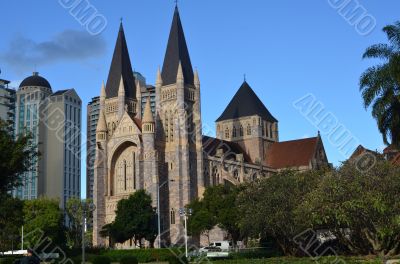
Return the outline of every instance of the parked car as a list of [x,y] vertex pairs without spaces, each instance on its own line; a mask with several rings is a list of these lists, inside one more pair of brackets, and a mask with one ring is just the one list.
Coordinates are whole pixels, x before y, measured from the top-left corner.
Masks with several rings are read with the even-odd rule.
[[213,246],[205,246],[207,247],[203,247],[199,249],[199,253],[215,252],[221,252],[222,250],[221,248]]
[[233,245],[232,242],[228,241],[217,241],[210,243],[209,247],[217,247],[221,249],[221,250],[226,252],[231,251],[233,247],[231,246]]

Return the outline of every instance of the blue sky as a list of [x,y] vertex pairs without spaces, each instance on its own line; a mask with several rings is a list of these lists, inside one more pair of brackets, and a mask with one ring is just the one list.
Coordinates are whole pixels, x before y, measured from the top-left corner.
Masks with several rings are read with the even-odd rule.
[[[375,122],[363,107],[358,88],[359,75],[369,66],[378,61],[363,61],[361,55],[368,45],[387,41],[381,27],[400,19],[400,2],[396,0],[353,0],[350,4],[359,3],[376,22],[376,27],[370,34],[363,36],[358,33],[355,26],[349,24],[332,5],[345,0],[312,0],[306,1],[284,0],[213,0],[190,1],[180,0],[179,7],[193,65],[198,68],[202,87],[202,111],[203,123],[214,130],[214,123],[243,81],[243,75],[273,115],[279,120],[280,141],[317,135],[318,129],[292,105],[295,101],[310,93],[323,104],[325,113],[329,112],[363,145],[372,149],[382,149],[383,144]],[[69,88],[75,88],[83,101],[83,129],[86,123],[86,104],[99,93],[102,80],[106,80],[117,35],[120,17],[123,17],[125,31],[133,67],[144,75],[150,84],[155,82],[157,66],[162,65],[175,1],[157,0],[89,1],[108,22],[102,34],[94,37],[56,0],[31,1],[27,0],[1,0],[2,19],[0,55],[1,78],[11,80],[16,84],[36,69],[49,80],[54,90]],[[330,141],[328,134],[322,134],[329,160],[337,165],[347,157]],[[83,166],[81,186],[85,186],[85,171]],[[52,47],[50,53],[41,53],[43,48]]]

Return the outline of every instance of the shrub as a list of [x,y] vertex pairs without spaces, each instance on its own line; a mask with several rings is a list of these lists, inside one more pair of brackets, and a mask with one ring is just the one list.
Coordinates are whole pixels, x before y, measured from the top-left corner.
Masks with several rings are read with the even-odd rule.
[[136,257],[132,256],[125,256],[120,259],[120,264],[138,264],[138,259]]
[[167,260],[169,263],[170,264],[184,264],[188,263],[188,261],[185,256],[180,257],[173,255],[172,255],[168,257]]
[[0,264],[13,264],[16,259],[12,257],[3,257],[5,258],[0,258]]
[[95,264],[111,264],[111,259],[107,256],[95,256],[93,259],[92,263]]

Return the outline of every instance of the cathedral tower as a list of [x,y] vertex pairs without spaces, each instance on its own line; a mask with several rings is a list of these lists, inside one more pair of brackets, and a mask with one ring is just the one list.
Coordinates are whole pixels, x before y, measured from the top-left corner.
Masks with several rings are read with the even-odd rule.
[[163,223],[163,230],[169,229],[170,243],[175,244],[181,242],[183,238],[183,227],[182,220],[179,215],[179,209],[184,207],[192,200],[202,194],[203,190],[202,155],[202,142],[200,96],[200,84],[197,72],[194,74],[186,42],[178,8],[176,6],[174,14],[168,42],[162,72],[158,71],[156,86],[156,118],[156,126],[157,148],[161,154],[159,167],[160,171],[160,184],[167,183],[166,191],[162,191]]

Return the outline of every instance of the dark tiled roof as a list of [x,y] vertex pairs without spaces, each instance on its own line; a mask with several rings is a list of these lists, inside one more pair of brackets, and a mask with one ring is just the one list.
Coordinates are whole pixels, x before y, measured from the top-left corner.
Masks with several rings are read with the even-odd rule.
[[136,98],[136,90],[135,77],[134,79],[131,63],[126,41],[123,27],[121,23],[115,48],[110,69],[106,86],[106,92],[107,98],[117,97],[118,93],[121,76],[123,77],[125,90],[125,96],[131,98]]
[[215,156],[217,152],[217,150],[222,148],[224,152],[225,158],[229,159],[230,158],[235,158],[234,155],[239,154],[243,154],[245,163],[246,162],[250,162],[250,159],[245,152],[237,143],[233,142],[226,141],[219,139],[207,136],[203,136],[203,150],[206,154],[211,156]]
[[52,96],[56,96],[61,95],[69,91],[70,90],[60,90],[56,92],[51,95]]
[[246,81],[245,81],[234,96],[222,114],[217,120],[217,122],[226,120],[235,119],[248,116],[258,115],[267,120],[271,122],[277,122],[277,119],[274,118]]
[[38,75],[39,74],[35,72],[33,75],[26,78],[22,81],[19,87],[25,87],[34,86],[50,88],[51,90],[51,86],[49,82],[44,78]]
[[194,84],[194,75],[192,66],[188,50],[180,17],[179,12],[176,6],[170,33],[169,38],[162,71],[162,75],[163,85],[168,85],[176,83],[176,79],[178,71],[179,63],[180,61],[182,66],[184,78],[186,84]]
[[290,141],[282,142],[276,142],[271,145],[267,152],[267,162],[266,162],[268,166],[275,169],[292,168],[303,166],[308,166],[312,160],[315,155],[318,143],[320,139],[319,137],[312,137],[314,138],[309,138]]
[[134,123],[137,125],[140,130],[141,132],[142,130],[142,120],[141,120],[137,118],[133,118]]
[[400,165],[400,153],[397,154],[392,158],[391,163],[394,165]]

